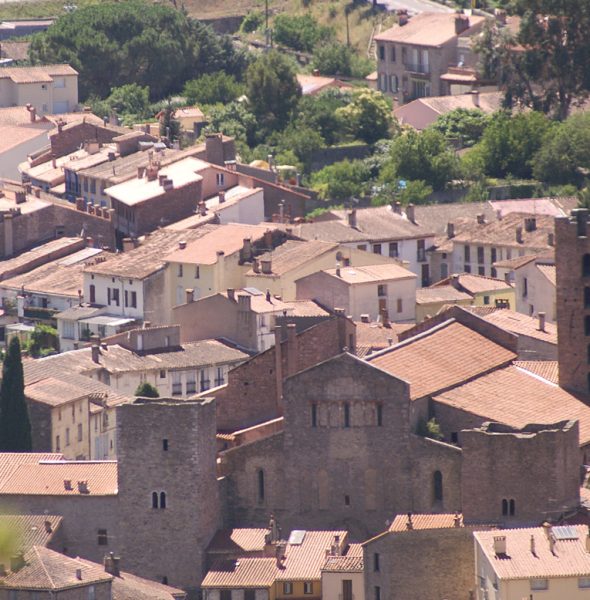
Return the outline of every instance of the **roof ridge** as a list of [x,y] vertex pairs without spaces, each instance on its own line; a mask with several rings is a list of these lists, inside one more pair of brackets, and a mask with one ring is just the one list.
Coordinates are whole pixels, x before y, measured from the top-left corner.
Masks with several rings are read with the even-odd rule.
[[46,567],[44,562],[39,552],[39,547],[37,546],[33,546],[33,550],[36,554],[39,561],[53,589],[56,589],[57,587],[47,568]]

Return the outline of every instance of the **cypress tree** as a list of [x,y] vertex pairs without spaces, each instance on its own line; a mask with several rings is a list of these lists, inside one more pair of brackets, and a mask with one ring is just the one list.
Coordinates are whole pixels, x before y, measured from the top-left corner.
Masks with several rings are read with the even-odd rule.
[[19,341],[17,337],[12,337],[6,353],[2,371],[2,381],[0,387],[0,451],[9,452],[32,452],[32,443],[31,428],[24,391],[24,376]]

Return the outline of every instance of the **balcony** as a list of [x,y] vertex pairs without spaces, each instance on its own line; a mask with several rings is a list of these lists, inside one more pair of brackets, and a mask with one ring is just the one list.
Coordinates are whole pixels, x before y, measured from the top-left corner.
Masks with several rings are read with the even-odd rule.
[[430,70],[430,64],[404,62],[404,68],[409,72],[415,74],[425,75],[429,76],[431,71]]

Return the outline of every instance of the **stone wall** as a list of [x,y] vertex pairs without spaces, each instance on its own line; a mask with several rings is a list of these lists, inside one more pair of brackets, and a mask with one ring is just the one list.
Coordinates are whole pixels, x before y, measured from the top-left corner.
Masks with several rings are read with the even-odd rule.
[[32,444],[32,452],[52,452],[52,434],[51,415],[52,409],[47,405],[40,402],[33,401],[27,397],[27,404],[31,426]]

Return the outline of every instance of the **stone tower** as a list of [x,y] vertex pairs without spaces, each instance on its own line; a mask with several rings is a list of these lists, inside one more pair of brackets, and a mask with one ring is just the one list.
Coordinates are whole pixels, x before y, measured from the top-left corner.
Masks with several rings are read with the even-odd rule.
[[198,587],[204,575],[205,549],[220,524],[219,494],[216,473],[216,429],[214,400],[193,401],[168,399],[138,399],[133,403],[120,406],[117,411],[119,512],[120,518],[119,545],[123,569],[193,592]]
[[555,220],[556,262],[556,277],[558,344],[559,385],[569,391],[585,394],[590,393],[590,240],[588,236],[588,209],[574,209],[570,217],[560,217]]

